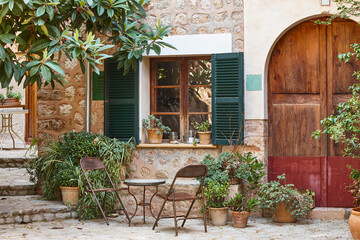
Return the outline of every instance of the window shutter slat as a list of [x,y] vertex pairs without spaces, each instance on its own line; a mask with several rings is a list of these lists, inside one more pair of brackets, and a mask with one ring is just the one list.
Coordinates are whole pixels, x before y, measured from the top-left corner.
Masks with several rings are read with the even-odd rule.
[[135,137],[137,144],[139,139],[139,112],[138,103],[139,99],[138,92],[138,72],[130,71],[127,75],[123,76],[123,69],[117,69],[118,63],[113,59],[105,60],[105,107],[104,105],[105,113],[105,135],[112,138],[117,138],[121,140],[126,141],[133,137]]
[[101,71],[100,74],[93,72],[93,86],[92,88],[93,92],[92,99],[95,100],[104,100],[104,91],[105,93],[104,84],[104,71]]
[[228,53],[226,54],[213,54],[212,57],[212,131],[212,143],[218,145],[228,145],[230,141],[234,144],[239,143],[243,143],[244,133],[244,91],[243,87],[244,83],[243,62],[243,53]]

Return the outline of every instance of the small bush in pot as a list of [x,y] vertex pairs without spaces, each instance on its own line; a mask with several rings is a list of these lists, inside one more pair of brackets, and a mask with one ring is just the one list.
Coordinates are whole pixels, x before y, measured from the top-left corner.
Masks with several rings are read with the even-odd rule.
[[273,214],[273,220],[276,222],[294,222],[298,219],[306,217],[310,212],[310,207],[312,203],[311,197],[306,194],[302,194],[297,190],[293,184],[281,184],[281,181],[286,181],[285,174],[281,174],[283,175],[277,176],[278,180],[263,184],[260,188],[258,193],[259,197],[260,207],[263,209],[269,209]]
[[220,183],[215,181],[210,181],[206,187],[204,189],[204,193],[206,201],[206,205],[209,210],[211,221],[214,226],[221,226],[226,225],[227,221],[227,217],[228,209],[226,206],[226,202],[225,201],[226,197],[228,197],[230,184],[229,182]]
[[205,121],[201,123],[196,122],[192,124],[195,129],[196,130],[198,131],[200,144],[211,144],[211,124],[208,122],[210,121]]
[[237,193],[237,194],[227,201],[226,204],[229,208],[231,212],[233,226],[239,228],[243,228],[247,226],[248,218],[251,212],[257,207],[259,203],[257,199],[253,197],[246,200],[244,196],[240,193]]
[[148,118],[142,120],[142,127],[147,131],[148,135],[149,142],[150,144],[157,143],[161,143],[162,141],[163,134],[169,133],[171,130],[170,128],[162,124],[160,120],[153,115],[149,115]]

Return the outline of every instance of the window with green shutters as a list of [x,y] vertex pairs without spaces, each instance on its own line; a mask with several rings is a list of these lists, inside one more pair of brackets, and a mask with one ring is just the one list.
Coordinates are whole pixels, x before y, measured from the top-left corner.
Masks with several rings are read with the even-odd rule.
[[212,143],[218,145],[225,145],[230,143],[230,141],[234,144],[238,143],[243,145],[244,131],[244,92],[243,85],[244,87],[243,70],[243,53],[229,53],[227,54],[216,54],[212,55]]
[[137,143],[139,140],[139,102],[138,89],[139,83],[138,72],[131,71],[124,76],[123,73],[123,69],[117,69],[118,64],[115,60],[112,59],[105,61],[105,103],[104,107],[105,113],[105,135],[113,138],[117,138],[121,140],[128,140],[132,137],[135,137]]

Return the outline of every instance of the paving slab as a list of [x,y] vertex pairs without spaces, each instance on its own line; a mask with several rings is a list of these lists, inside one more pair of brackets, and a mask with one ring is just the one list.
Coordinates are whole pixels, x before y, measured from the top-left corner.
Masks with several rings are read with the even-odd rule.
[[30,176],[26,170],[25,168],[0,168],[0,174],[1,178],[0,187],[0,196],[4,196],[27,195],[31,195],[35,193],[34,189],[34,185],[35,184],[30,181]]
[[161,220],[158,227],[154,230],[151,229],[154,222],[154,218],[147,218],[144,225],[141,217],[135,217],[130,228],[122,215],[117,218],[111,219],[108,227],[102,219],[84,221],[80,222],[74,219],[46,222],[41,222],[25,224],[9,224],[0,226],[0,239],[62,239],[60,240],[69,239],[130,239],[154,239],[159,240],[182,239],[197,239],[226,240],[235,239],[239,240],[246,239],[297,239],[301,240],[314,239],[351,239],[346,220],[306,220],[292,224],[283,224],[273,223],[271,219],[263,218],[250,218],[249,223],[247,228],[233,228],[230,224],[222,227],[208,226],[208,233],[204,233],[204,229],[201,220],[188,220],[184,228],[179,230],[179,236],[175,238],[172,219]]

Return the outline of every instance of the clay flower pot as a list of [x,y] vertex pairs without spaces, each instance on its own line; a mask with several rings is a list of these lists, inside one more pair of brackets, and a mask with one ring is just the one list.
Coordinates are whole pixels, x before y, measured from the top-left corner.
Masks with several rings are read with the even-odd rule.
[[211,132],[198,132],[199,136],[199,138],[200,144],[205,145],[211,144]]
[[[161,129],[147,129],[149,143],[152,144],[158,144],[162,143],[163,134],[163,130]],[[162,132],[160,133],[162,134],[158,134],[158,131]]]
[[360,207],[358,207],[352,209],[351,214],[349,218],[348,224],[350,229],[350,231],[354,240],[360,240]]
[[223,226],[227,224],[228,208],[226,207],[222,207],[224,208],[209,208],[209,212],[212,225],[217,226]]
[[236,211],[231,211],[232,217],[232,223],[233,227],[240,228],[245,228],[247,225],[248,219],[250,214],[251,213],[246,211],[242,212]]
[[285,203],[282,202],[278,204],[276,211],[273,212],[272,219],[274,222],[285,223],[291,223],[296,222],[296,217],[292,215],[290,210]]
[[65,205],[69,205],[68,204],[72,205],[76,205],[78,202],[79,198],[79,194],[80,190],[79,187],[68,187],[60,186],[62,196],[62,200]]
[[16,98],[6,98],[2,103],[2,105],[9,106],[20,106],[21,104],[20,100]]

